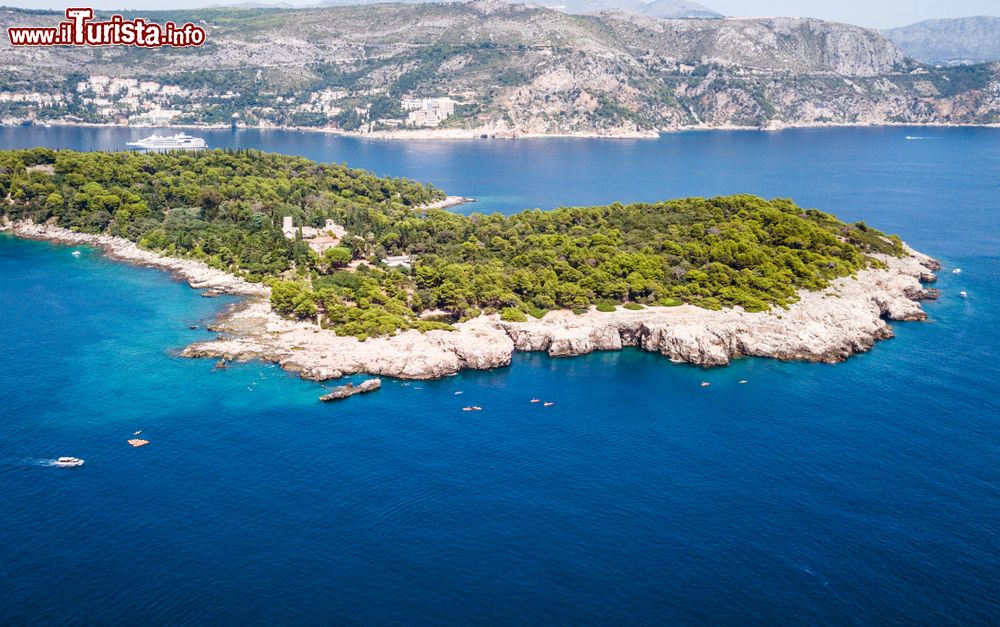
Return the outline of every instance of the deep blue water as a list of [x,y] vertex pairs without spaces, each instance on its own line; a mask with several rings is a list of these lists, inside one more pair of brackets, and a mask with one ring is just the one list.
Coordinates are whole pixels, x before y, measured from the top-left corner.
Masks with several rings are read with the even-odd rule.
[[[206,132],[211,145],[257,146],[432,181],[448,191],[479,197],[478,211],[747,191],[785,197],[899,233],[917,248],[942,258],[941,300],[926,305],[931,322],[895,324],[898,337],[844,363],[832,366],[744,359],[725,369],[701,370],[635,350],[567,359],[519,354],[510,368],[425,382],[388,381],[381,392],[326,406],[315,400],[324,388],[258,363],[213,372],[212,361],[177,359],[172,352],[209,332],[187,328],[210,319],[227,301],[206,299],[161,272],[115,264],[96,252],[0,237],[0,554],[0,623],[149,623],[744,624],[1000,624],[1000,339],[1000,131],[976,129],[839,129],[777,133],[690,133],[649,141],[371,142],[300,133]],[[93,149],[117,148],[134,129],[0,129],[0,147],[46,145]],[[83,468],[62,469],[44,465],[59,454],[86,458]],[[134,450],[124,442],[139,428],[153,444]],[[527,402],[534,396],[557,402],[547,409]],[[474,402],[485,411],[469,414],[459,409]]]

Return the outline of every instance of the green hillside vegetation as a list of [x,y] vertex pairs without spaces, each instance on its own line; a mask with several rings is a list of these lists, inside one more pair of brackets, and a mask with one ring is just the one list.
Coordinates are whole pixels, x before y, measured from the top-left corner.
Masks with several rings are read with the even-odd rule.
[[[86,232],[120,235],[153,250],[200,259],[217,268],[272,285],[272,305],[290,317],[320,318],[325,326],[361,338],[410,329],[449,328],[450,322],[496,312],[509,321],[523,321],[554,309],[613,311],[618,306],[690,304],[712,309],[735,305],[756,312],[794,302],[800,289],[817,290],[874,263],[868,253],[902,254],[902,243],[859,222],[850,226],[819,210],[803,210],[787,199],[766,200],[749,195],[523,212],[513,215],[462,214],[413,208],[444,196],[439,190],[404,179],[386,179],[341,165],[317,164],[306,159],[253,152],[209,151],[183,154],[83,153],[39,149],[0,152],[0,194],[8,196],[2,212],[13,219],[31,218]],[[319,225],[330,217],[349,231],[340,246],[318,256],[300,239],[286,239],[279,229],[282,216],[293,215],[297,224]],[[386,268],[378,260],[400,253],[414,257],[413,270]],[[439,310],[432,319],[419,316]]]

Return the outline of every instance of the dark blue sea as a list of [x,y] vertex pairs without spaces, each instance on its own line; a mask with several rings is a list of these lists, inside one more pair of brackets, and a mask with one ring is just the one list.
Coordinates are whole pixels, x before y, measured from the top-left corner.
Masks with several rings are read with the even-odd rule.
[[[201,132],[212,146],[257,147],[429,181],[450,192],[480,199],[462,211],[487,211],[747,192],[784,197],[897,233],[915,247],[943,260],[940,300],[926,304],[929,322],[893,324],[898,336],[840,365],[741,359],[728,368],[702,370],[634,350],[566,359],[519,354],[508,369],[466,373],[433,382],[386,381],[382,391],[334,404],[317,402],[324,388],[257,362],[214,372],[212,361],[180,359],[175,351],[210,334],[202,326],[231,300],[207,299],[161,272],[113,263],[98,252],[0,237],[0,624],[556,624],[561,625],[1000,624],[1000,130],[893,128],[689,133],[642,141],[538,140],[459,142],[377,142],[293,132]],[[118,149],[140,129],[0,129],[0,145]],[[65,470],[48,464],[61,454],[85,458],[86,466]],[[151,445],[134,450],[125,441],[140,429]],[[528,402],[533,396],[556,403],[547,408]]]

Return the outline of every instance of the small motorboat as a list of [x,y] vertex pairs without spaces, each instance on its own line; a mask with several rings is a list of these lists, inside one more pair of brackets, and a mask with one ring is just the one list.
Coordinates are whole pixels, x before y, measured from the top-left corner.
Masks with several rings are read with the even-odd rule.
[[454,392],[454,395],[459,395],[463,394],[463,391],[458,391]]
[[711,385],[711,383],[702,381],[704,382],[701,382],[701,387],[707,387]]
[[744,379],[739,381],[739,384],[747,384],[748,382],[749,381]]
[[82,253],[78,250],[74,250],[71,254],[75,257],[80,257]]
[[959,294],[962,299],[963,297],[963,299],[968,297],[968,295],[966,291],[960,291]]
[[137,436],[141,434],[142,432],[142,430],[138,430],[133,433],[133,436]]
[[481,411],[483,407],[477,406],[468,406],[463,408],[463,411]]
[[537,403],[541,402],[540,399],[536,398],[533,398],[529,401],[532,403]]
[[554,405],[556,403],[552,402],[547,402],[543,403],[544,408],[545,407],[549,407]]
[[64,456],[57,459],[53,462],[53,466],[66,467],[75,467],[84,465],[84,460],[74,457]]
[[954,274],[961,274],[962,270],[960,268],[956,268],[952,270],[953,275]]

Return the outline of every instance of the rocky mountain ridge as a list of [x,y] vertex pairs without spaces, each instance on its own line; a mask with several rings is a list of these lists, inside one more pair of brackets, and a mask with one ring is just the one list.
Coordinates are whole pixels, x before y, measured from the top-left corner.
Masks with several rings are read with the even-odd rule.
[[[754,128],[834,124],[987,124],[1000,122],[1000,68],[988,65],[960,69],[923,67],[875,30],[805,18],[709,19],[666,20],[614,11],[583,17],[534,6],[479,0],[468,3],[391,4],[304,10],[213,10],[148,14],[149,19],[201,22],[209,31],[208,43],[201,48],[178,50],[19,48],[0,45],[5,88],[16,96],[0,102],[0,118],[10,123],[27,119],[113,122],[149,105],[139,93],[138,101],[124,106],[114,94],[93,99],[77,92],[80,80],[95,76],[126,77],[172,87],[173,95],[154,100],[156,106],[181,111],[174,124],[227,124],[235,113],[248,125],[313,127],[345,131],[401,134],[412,129],[400,104],[406,99],[449,97],[455,104],[453,114],[419,131],[469,137],[564,134],[630,135],[685,128],[749,127]],[[11,10],[0,14],[0,26],[55,23],[59,15]],[[57,94],[50,104],[43,94]]]
[[[582,15],[599,13],[603,11],[621,11],[667,19],[702,18],[720,18],[722,15],[703,5],[687,0],[653,0],[649,2],[642,0],[538,0],[528,3],[520,3],[513,0],[503,0],[515,4],[532,4],[572,14]],[[300,6],[339,7],[378,3],[378,0],[322,0],[318,2]],[[407,3],[424,3],[434,0],[402,0]],[[256,8],[268,7],[282,8],[278,5],[256,4]],[[283,8],[290,8],[288,4]]]
[[934,64],[964,64],[1000,61],[1000,17],[983,16],[926,20],[908,26],[883,30],[885,35],[911,56],[923,62]]

